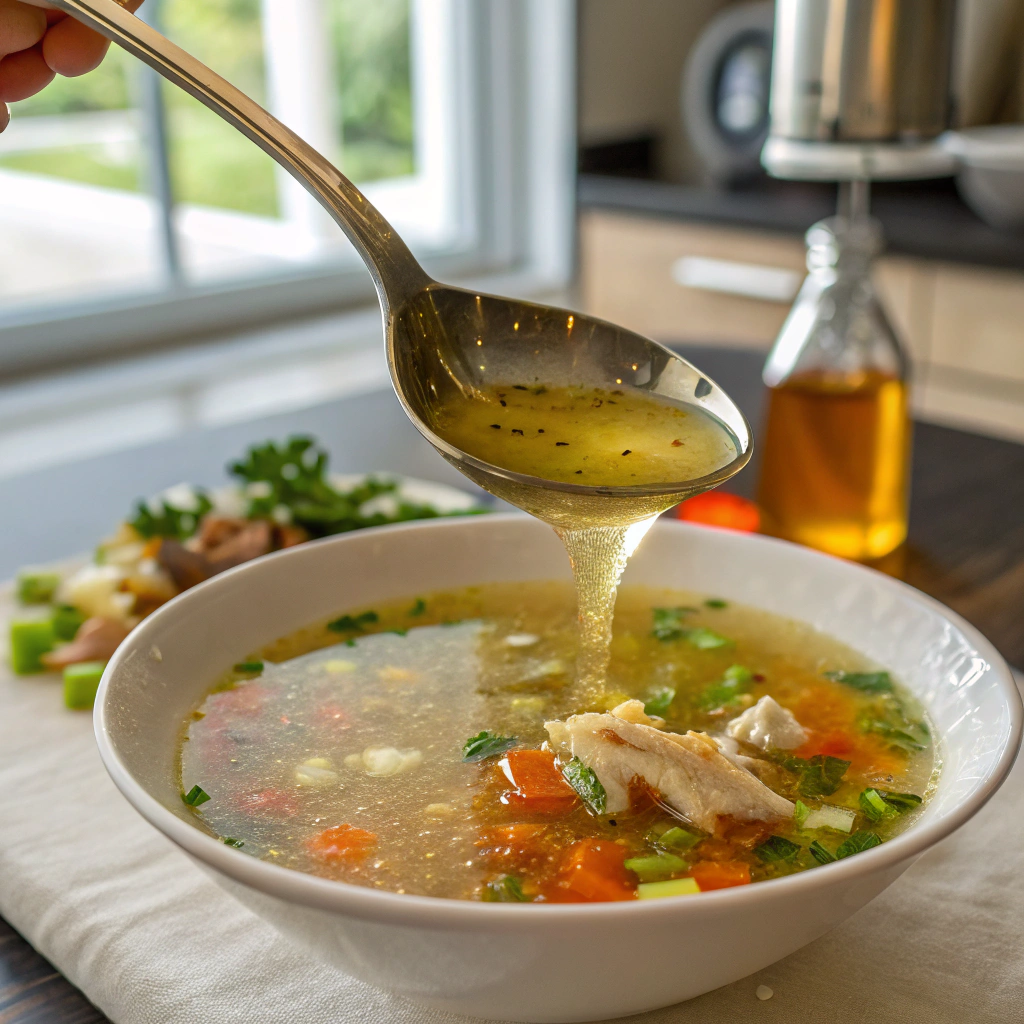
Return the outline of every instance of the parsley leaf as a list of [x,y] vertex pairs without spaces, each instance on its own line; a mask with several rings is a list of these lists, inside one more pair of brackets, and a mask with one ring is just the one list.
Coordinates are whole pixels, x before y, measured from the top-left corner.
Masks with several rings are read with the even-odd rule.
[[411,617],[417,617],[423,614],[426,610],[426,602],[421,598],[416,598],[416,599],[412,607],[408,610],[406,614]]
[[506,875],[501,878],[487,883],[482,894],[482,900],[490,902],[528,902],[529,898],[524,892],[520,882],[515,876]]
[[887,671],[867,672],[830,671],[822,674],[827,678],[865,693],[893,693],[893,685],[890,675]]
[[698,609],[690,607],[680,607],[652,608],[653,624],[652,635],[660,641],[665,642],[683,638],[689,631],[683,624],[684,616],[696,613]]
[[590,811],[595,814],[604,814],[608,797],[606,791],[594,771],[583,763],[579,758],[573,757],[562,769],[562,773],[566,780],[577,793]]
[[801,849],[799,845],[782,836],[774,835],[754,849],[755,854],[763,863],[786,863],[794,861]]
[[859,799],[861,810],[872,822],[879,822],[884,818],[895,817],[919,806],[923,799],[915,794],[891,792],[874,788],[868,788],[861,792]]
[[708,711],[733,704],[740,695],[750,691],[753,680],[753,673],[743,665],[733,665],[726,670],[722,680],[706,688],[697,698],[697,705],[700,709]]
[[485,730],[467,740],[462,749],[462,758],[464,762],[478,762],[505,753],[517,743],[517,736],[501,736]]
[[134,517],[128,521],[139,535],[146,539],[161,537],[183,540],[187,539],[195,533],[200,521],[212,508],[212,501],[203,490],[195,490],[195,506],[188,509],[183,509],[172,506],[166,499],[154,499],[137,502]]
[[243,840],[229,837],[225,837],[221,839],[224,844],[232,848],[240,848],[245,845]]
[[664,716],[674,700],[676,695],[676,689],[669,687],[656,687],[650,691],[650,694],[643,704],[646,715]]
[[198,807],[212,798],[198,785],[194,785],[187,793],[182,793],[182,800],[187,806],[194,807]]
[[882,840],[877,834],[869,831],[859,831],[854,833],[841,843],[835,854],[836,859],[843,859],[847,857],[867,850],[881,844]]
[[838,789],[842,779],[851,762],[827,755],[817,754],[808,759],[789,757],[781,761],[784,767],[800,776],[798,787],[800,794],[805,797],[815,797],[831,795]]
[[368,611],[355,616],[346,614],[328,623],[326,629],[335,632],[363,632],[367,626],[380,621],[377,613],[373,611]]
[[835,862],[836,857],[831,854],[818,840],[814,840],[808,848],[810,853],[815,860],[821,865]]
[[712,630],[705,627],[698,627],[687,631],[684,638],[696,648],[703,650],[715,649],[730,645],[732,641]]

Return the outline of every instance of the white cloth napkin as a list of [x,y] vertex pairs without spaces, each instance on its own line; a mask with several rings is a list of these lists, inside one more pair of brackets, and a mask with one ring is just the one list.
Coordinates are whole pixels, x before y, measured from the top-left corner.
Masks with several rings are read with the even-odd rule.
[[[468,1020],[411,1005],[367,986],[309,958],[221,890],[125,802],[106,775],[95,748],[90,715],[63,709],[59,683],[52,677],[14,678],[5,666],[0,669],[0,913],[117,1024],[314,1024],[370,1022],[445,1024]],[[925,856],[881,896],[832,933],[760,973],[687,1003],[635,1018],[647,1024],[761,1022],[1011,1024],[1024,1021],[1024,771],[1019,763],[1003,789],[968,826]],[[0,623],[11,610],[10,590],[0,591]],[[764,1002],[756,994],[761,985],[775,993]]]

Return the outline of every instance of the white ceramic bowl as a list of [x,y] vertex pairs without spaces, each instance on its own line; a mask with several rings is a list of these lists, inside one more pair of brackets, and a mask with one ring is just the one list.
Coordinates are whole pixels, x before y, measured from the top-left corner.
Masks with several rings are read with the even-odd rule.
[[739,979],[789,954],[835,926],[889,886],[920,854],[968,820],[990,798],[1009,770],[1021,739],[1022,705],[1009,670],[989,642],[958,616],[907,586],[867,569],[767,538],[665,522],[654,529],[627,569],[627,581],[703,591],[811,623],[889,668],[924,702],[939,730],[943,769],[937,791],[914,827],[881,846],[841,862],[778,880],[688,897],[631,903],[534,906],[491,904],[393,894],[321,879],[265,863],[226,846],[191,826],[175,782],[176,738],[185,715],[219,674],[260,645],[341,610],[425,592],[487,582],[568,578],[567,558],[550,528],[522,516],[482,516],[369,530],[295,547],[235,568],[176,598],[142,623],[118,650],[103,676],[95,717],[100,752],[114,782],[138,811],[210,872],[236,898],[317,956],[372,984],[429,1005],[490,1018],[541,1022],[604,1019],[675,1003]]

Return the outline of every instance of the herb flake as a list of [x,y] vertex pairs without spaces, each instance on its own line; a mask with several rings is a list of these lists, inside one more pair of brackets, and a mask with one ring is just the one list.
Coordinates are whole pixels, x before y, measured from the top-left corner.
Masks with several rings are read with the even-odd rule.
[[887,671],[867,672],[828,671],[823,674],[826,678],[865,693],[892,693],[894,688],[890,675]]
[[598,815],[604,814],[607,802],[607,794],[602,784],[593,770],[587,766],[578,757],[573,757],[562,769],[563,776],[591,812]]
[[794,861],[801,849],[799,845],[782,836],[774,835],[755,848],[753,852],[765,864],[777,863],[789,863]]
[[367,626],[379,622],[379,615],[374,611],[368,611],[355,616],[347,614],[327,623],[327,629],[334,632],[364,632]]
[[187,793],[182,793],[182,800],[188,806],[195,808],[211,799],[210,795],[208,794],[197,784],[192,787]]
[[838,788],[846,771],[852,762],[830,756],[818,754],[808,759],[789,757],[782,761],[783,767],[799,775],[798,792],[805,797],[816,797],[832,795]]
[[529,902],[529,897],[524,893],[520,880],[514,876],[507,875],[487,883],[482,893],[482,900],[489,902]]
[[485,730],[466,741],[462,749],[462,761],[474,763],[505,753],[517,743],[517,736],[502,736]]
[[676,690],[671,687],[657,687],[652,689],[644,703],[644,710],[647,715],[663,717],[668,711],[676,695]]
[[835,856],[837,860],[845,858],[865,851],[881,844],[882,840],[876,833],[868,831],[859,831],[854,833],[841,843],[837,849]]

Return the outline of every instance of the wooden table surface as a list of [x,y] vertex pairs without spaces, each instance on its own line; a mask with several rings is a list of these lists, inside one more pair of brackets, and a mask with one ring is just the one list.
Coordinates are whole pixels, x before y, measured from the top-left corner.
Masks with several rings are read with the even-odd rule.
[[[928,424],[917,425],[910,532],[900,576],[956,610],[988,636],[1013,666],[1024,667],[1024,446]],[[0,919],[0,1024],[97,1024],[108,1019]],[[692,352],[696,362],[736,397],[752,424],[759,422],[760,391],[757,375],[763,355],[706,350]],[[744,472],[737,480],[737,489],[750,492],[755,475]]]

